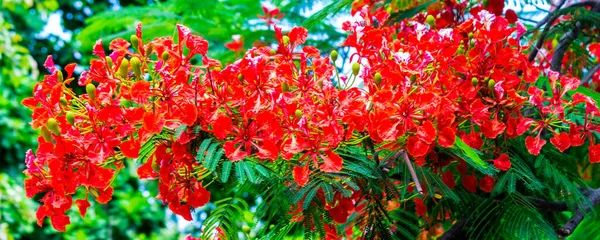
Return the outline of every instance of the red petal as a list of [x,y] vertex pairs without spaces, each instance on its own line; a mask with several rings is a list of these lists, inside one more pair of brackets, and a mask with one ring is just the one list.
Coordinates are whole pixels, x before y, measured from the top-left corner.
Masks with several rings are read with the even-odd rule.
[[90,204],[88,200],[86,199],[78,199],[80,200],[76,200],[75,203],[77,206],[82,217],[83,218],[85,217],[87,210],[90,206]]
[[63,214],[61,215],[55,215],[50,217],[52,225],[57,231],[61,232],[65,232],[66,230],[66,225],[69,224],[70,224],[70,218],[67,216]]
[[442,173],[442,180],[450,189],[454,189],[456,184],[453,173],[451,171],[447,171]]
[[220,114],[213,123],[212,125],[212,129],[213,133],[217,139],[222,140],[224,140],[231,131],[232,126],[232,122],[231,118],[226,116],[227,115]]
[[328,172],[339,172],[342,168],[343,159],[337,154],[330,150],[326,152],[325,153],[327,157],[322,156],[324,161],[323,165],[320,166],[321,171]]
[[526,146],[529,152],[530,153],[537,156],[540,152],[542,147],[545,145],[546,141],[538,137],[533,138],[535,137],[528,136],[525,141]]
[[112,196],[114,191],[113,187],[109,187],[107,190],[99,189],[99,196],[96,197],[96,201],[99,203],[104,204],[108,203],[112,198]]
[[293,176],[294,180],[298,185],[302,187],[303,186],[308,182],[309,171],[308,170],[308,165],[307,167],[295,166],[293,170]]
[[210,201],[210,192],[207,191],[200,183],[196,183],[194,186],[194,190],[190,195],[188,198],[188,202],[191,206],[195,208],[203,206]]
[[496,168],[500,170],[507,171],[510,169],[511,165],[510,159],[508,155],[506,154],[501,154],[498,158],[493,161]]
[[516,131],[517,136],[519,136],[526,132],[534,121],[533,119],[527,118],[522,118],[517,120],[519,122],[517,126]]
[[133,159],[138,157],[140,148],[141,148],[140,143],[139,141],[133,138],[130,138],[130,139],[121,143],[121,151],[125,157]]
[[499,134],[503,133],[506,128],[505,124],[496,120],[491,120],[489,121],[485,121],[483,125],[481,125],[481,130],[485,137],[489,139],[495,139]]
[[463,176],[462,181],[463,187],[469,191],[474,193],[476,192],[477,184],[477,180],[475,176],[473,175],[469,176]]
[[589,155],[589,161],[592,163],[596,163],[600,162],[600,144],[590,144],[589,149],[588,147]]
[[294,45],[303,44],[306,40],[308,36],[308,34],[307,30],[303,27],[294,27],[290,32],[288,35],[291,41]]
[[550,139],[550,142],[561,152],[562,152],[568,148],[570,147],[571,143],[569,134],[566,133],[566,132],[562,132],[558,134],[555,134],[553,138]]
[[44,66],[49,72],[53,73],[56,69],[55,65],[53,61],[53,59],[51,55],[48,55],[48,56],[45,62],[44,61]]
[[518,19],[518,15],[511,9],[509,9],[505,11],[505,17],[507,20],[509,24],[511,24],[515,23]]
[[443,147],[447,148],[451,148],[454,144],[456,139],[456,133],[454,129],[449,127],[444,127],[440,132],[438,136],[438,144]]
[[417,198],[414,199],[415,204],[416,214],[419,216],[424,216],[427,210],[427,208],[423,203],[423,199]]
[[412,156],[417,157],[426,155],[429,149],[429,145],[422,141],[421,141],[419,137],[415,136],[410,136],[408,139],[406,147],[408,151]]
[[495,184],[494,179],[491,177],[487,175],[481,179],[479,184],[481,189],[486,192],[491,192]]
[[162,130],[165,124],[165,120],[157,114],[150,112],[145,112],[143,118],[143,128],[150,133],[155,134],[162,132]]
[[102,40],[100,39],[98,40],[97,40],[93,48],[93,55],[97,56],[103,59],[106,57],[102,44]]
[[422,126],[418,127],[417,135],[420,139],[428,144],[431,144],[434,140],[435,142],[436,135],[437,133],[435,127],[432,125],[434,124],[429,121],[425,121]]

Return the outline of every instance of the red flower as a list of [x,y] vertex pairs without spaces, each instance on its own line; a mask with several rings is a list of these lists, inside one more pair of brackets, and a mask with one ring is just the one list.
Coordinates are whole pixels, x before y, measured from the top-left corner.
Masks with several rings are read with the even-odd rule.
[[80,200],[76,200],[75,203],[77,206],[79,210],[82,217],[83,218],[85,217],[87,210],[90,206],[90,204],[88,200],[86,199],[82,199],[84,200],[78,199]]
[[415,136],[410,136],[407,141],[407,144],[406,148],[409,154],[410,153],[413,157],[418,157],[426,155],[429,150],[430,145],[420,139],[419,137]]
[[299,166],[295,166],[293,170],[293,176],[294,180],[298,185],[302,187],[303,186],[308,182],[308,174],[309,176],[308,166],[304,167]]
[[443,147],[447,148],[451,148],[454,145],[456,137],[456,131],[453,129],[449,127],[444,127],[440,132],[438,136],[438,144]]
[[228,49],[236,53],[237,54],[243,52],[244,48],[244,43],[243,38],[239,35],[235,35],[233,36],[232,37],[232,41],[225,44],[224,46]]
[[501,154],[498,158],[493,161],[494,166],[498,169],[503,171],[507,171],[509,170],[511,166],[511,162],[509,156],[506,154]]
[[506,128],[505,124],[499,121],[495,120],[486,120],[481,126],[481,130],[485,137],[489,139],[495,139],[499,134],[503,133]]
[[492,190],[494,186],[495,182],[493,178],[487,175],[481,179],[479,184],[481,189],[486,192],[490,193]]
[[423,204],[424,200],[420,198],[414,198],[416,212],[417,216],[424,216],[427,211],[427,206]]
[[143,127],[148,133],[155,134],[161,133],[165,124],[165,119],[161,117],[158,113],[149,112],[145,112],[143,116]]
[[279,20],[283,18],[284,14],[279,12],[281,11],[277,8],[270,10],[264,6],[262,6],[262,10],[263,8],[264,15],[258,15],[258,18],[263,19],[265,20],[268,27],[270,27],[273,23],[274,25],[274,19],[278,19]]
[[589,155],[589,159],[590,163],[596,163],[600,162],[600,144],[590,144],[589,148],[588,146]]
[[442,172],[442,180],[450,189],[454,189],[456,184],[453,173],[450,171],[445,171],[447,172]]
[[462,179],[462,183],[463,187],[469,191],[474,193],[476,192],[477,184],[477,179],[474,174],[470,176],[463,176]]

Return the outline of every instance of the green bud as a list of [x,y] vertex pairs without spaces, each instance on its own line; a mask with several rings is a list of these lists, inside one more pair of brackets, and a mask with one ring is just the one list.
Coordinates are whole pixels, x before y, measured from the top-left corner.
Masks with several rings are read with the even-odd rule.
[[61,105],[67,106],[68,104],[68,102],[65,97],[61,97],[60,100]]
[[90,99],[92,99],[92,100],[96,98],[96,89],[95,85],[94,85],[90,83],[86,85],[86,91]]
[[112,69],[113,65],[113,62],[111,57],[107,56],[106,56],[105,60],[106,60],[108,67]]
[[163,62],[167,62],[169,58],[170,54],[169,55],[168,51],[164,51],[161,56],[161,57],[163,61]]
[[471,39],[472,39],[474,34],[471,32],[469,33],[468,34],[468,38]]
[[416,75],[411,75],[410,78],[411,83],[414,83],[417,79]]
[[54,118],[49,118],[47,121],[46,125],[47,129],[55,135],[60,136],[61,134],[60,128],[58,125],[58,121]]
[[52,137],[51,133],[46,126],[42,126],[41,130],[41,134],[45,141],[47,142],[51,142],[53,141],[53,137]]
[[127,78],[128,76],[128,71],[129,65],[130,65],[128,60],[124,58],[121,63],[120,67],[119,68],[119,74],[122,76],[120,77]]
[[275,49],[271,49],[270,51],[270,55],[276,55],[277,53]]
[[301,117],[302,119],[303,113],[301,109],[297,109],[295,112],[295,114],[296,118],[300,119]]
[[132,57],[130,60],[130,64],[134,72],[136,78],[139,79],[141,78],[141,62],[139,58],[137,57]]
[[436,26],[436,20],[434,16],[430,15],[429,14],[426,18],[426,22],[431,26],[429,27],[435,28]]
[[250,231],[251,229],[249,226],[245,225],[242,227],[243,233],[244,231],[247,235]]
[[379,86],[380,86],[382,78],[382,75],[379,73],[375,73],[374,78],[375,83]]
[[463,54],[464,54],[464,46],[462,45],[460,45],[457,50],[456,53],[456,54],[460,54],[458,55]]
[[145,52],[147,55],[150,55],[153,50],[154,47],[153,44],[149,44],[146,49]]
[[281,86],[282,93],[288,92],[289,90],[289,84],[287,82],[283,82]]
[[493,91],[496,84],[495,80],[491,79],[488,81],[488,88]]
[[288,36],[284,36],[283,35],[282,40],[284,46],[288,46],[290,41],[289,37]]
[[130,37],[130,41],[134,49],[137,49],[139,45],[139,40],[137,36],[135,35],[131,35]]
[[360,67],[361,67],[359,63],[358,62],[354,62],[356,63],[353,63],[352,68],[352,74],[354,75],[358,75],[359,71],[360,71]]
[[237,76],[239,81],[241,82],[239,83],[243,83],[243,80],[244,78],[242,74],[238,74],[238,76]]
[[551,43],[552,43],[552,47],[553,49],[557,47],[556,46],[560,43],[559,42],[556,38],[554,38]]
[[471,80],[473,86],[476,87],[478,85],[479,81],[476,77],[473,77]]
[[63,82],[64,80],[63,74],[61,70],[56,70],[57,78],[58,82]]
[[74,125],[75,121],[75,116],[73,112],[68,111],[66,114],[66,118],[67,122],[68,122],[72,125]]
[[337,62],[336,61],[338,58],[338,52],[335,50],[334,50],[330,53],[330,57],[333,62]]

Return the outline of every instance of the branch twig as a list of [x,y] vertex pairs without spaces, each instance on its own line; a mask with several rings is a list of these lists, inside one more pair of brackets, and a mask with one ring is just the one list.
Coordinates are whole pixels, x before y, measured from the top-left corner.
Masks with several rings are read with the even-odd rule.
[[592,208],[600,204],[600,189],[591,189],[588,198],[591,204],[584,204],[582,210],[578,207],[569,221],[559,229],[557,232],[560,238],[565,238],[572,234],[574,230],[581,222],[584,218],[584,215],[588,213]]
[[418,178],[410,160],[407,155],[406,151],[402,150],[402,153],[406,164],[411,174],[413,180],[415,184],[417,190],[419,194],[423,194],[423,190],[421,186]]
[[593,67],[593,68],[589,70],[587,74],[581,79],[580,84],[582,85],[588,82],[592,77],[596,71],[600,70],[600,64],[598,64]]

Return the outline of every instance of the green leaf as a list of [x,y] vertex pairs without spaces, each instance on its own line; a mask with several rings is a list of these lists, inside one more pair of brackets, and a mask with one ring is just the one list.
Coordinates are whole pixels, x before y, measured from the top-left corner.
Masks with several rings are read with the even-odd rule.
[[311,189],[311,190],[306,196],[303,203],[303,209],[307,209],[310,204],[311,203],[313,198],[314,198],[316,194],[318,189],[319,189],[319,185],[318,185]]
[[215,156],[215,152],[217,151],[218,144],[214,143],[216,144],[211,144],[206,153],[203,163],[205,167],[209,168],[210,171],[214,171],[213,165],[215,167],[216,167],[216,163],[214,162],[218,162],[219,158],[218,160]]
[[396,23],[402,21],[402,20],[410,18],[422,11],[427,9],[428,6],[435,2],[437,2],[437,0],[434,0],[421,4],[416,7],[401,11],[396,12],[390,15],[388,22],[392,23]]
[[496,171],[490,164],[482,160],[479,155],[478,152],[469,146],[457,136],[456,138],[455,145],[454,149],[459,150],[454,152],[456,154],[461,158],[484,174],[494,175]]
[[222,173],[221,178],[222,182],[227,182],[231,171],[232,163],[234,162],[230,161],[224,161],[223,165],[222,166]]
[[326,6],[322,9],[314,14],[302,24],[305,28],[309,29],[315,26],[319,23],[324,21],[327,17],[331,17],[334,16],[342,10],[350,7],[354,0],[344,0],[340,1],[334,1],[330,4]]
[[271,177],[270,176],[270,175],[267,169],[266,169],[262,166],[259,164],[254,164],[254,166],[255,170],[256,170],[262,175],[267,178]]
[[243,184],[245,181],[245,175],[243,167],[241,163],[242,163],[241,160],[240,162],[236,162],[236,174],[238,178],[238,182],[241,184]]
[[198,163],[202,163],[205,155],[206,150],[207,150],[210,145],[212,141],[212,138],[204,139],[200,146],[198,150],[196,160],[197,158]]
[[243,161],[239,161],[241,162],[239,163],[244,170],[250,182],[255,183],[257,179],[256,176],[256,175],[249,163]]

